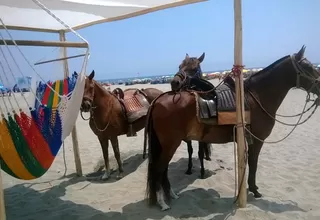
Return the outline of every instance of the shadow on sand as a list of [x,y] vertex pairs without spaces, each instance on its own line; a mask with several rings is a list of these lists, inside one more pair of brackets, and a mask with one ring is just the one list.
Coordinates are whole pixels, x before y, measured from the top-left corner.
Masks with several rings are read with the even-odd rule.
[[[212,220],[223,220],[235,214],[236,208],[233,202],[235,198],[221,198],[218,192],[212,189],[206,190],[199,188],[185,191],[180,194],[180,198],[171,202],[172,209],[165,212],[160,211],[159,207],[156,206],[152,207],[148,206],[146,200],[144,200],[124,206],[122,213],[118,212],[103,212],[88,205],[79,204],[69,201],[65,201],[59,198],[59,194],[57,190],[50,190],[44,193],[39,192],[21,185],[18,185],[5,190],[5,198],[7,204],[15,204],[15,206],[6,206],[8,219],[17,220],[25,220],[29,219],[36,220],[41,220],[45,219],[50,220],[103,220],[107,219],[118,220],[130,220],[161,219],[165,217],[182,218],[189,218],[206,217],[210,215]],[[250,198],[248,202],[261,208],[268,207],[267,211],[275,213],[293,211],[305,211],[294,204],[288,204],[284,205],[262,199],[254,201]],[[26,203],[33,203],[32,206],[37,207],[34,209],[24,208]],[[27,217],[32,215],[32,219]]]
[[[66,188],[71,185],[81,182],[88,183],[85,177],[78,177],[75,175],[70,175],[57,185],[44,190],[35,190],[31,188],[32,184],[21,184],[5,189],[5,195],[7,214],[9,220],[44,220],[103,220],[107,219],[114,220],[137,220],[170,218],[189,218],[206,217],[213,220],[220,220],[224,219],[235,214],[236,208],[233,197],[222,198],[218,192],[212,189],[207,190],[199,188],[184,191],[186,187],[199,178],[200,168],[196,161],[193,175],[187,175],[180,170],[186,170],[187,159],[182,158],[170,164],[170,180],[177,192],[181,192],[178,200],[171,201],[171,209],[165,212],[161,212],[158,206],[149,207],[146,200],[140,201],[126,205],[122,208],[122,213],[113,211],[105,212],[96,209],[89,205],[79,204],[61,199],[66,193]],[[262,210],[275,213],[294,211],[305,211],[292,202],[285,204],[281,204],[263,199],[255,200],[250,194],[248,198],[248,203]],[[128,158],[126,169],[126,175],[135,171],[140,165],[144,161],[140,154]],[[79,190],[81,201],[85,203],[84,199],[83,191]],[[214,174],[220,169],[210,172],[206,171],[208,177]],[[36,207],[31,210],[30,207]]]
[[[107,180],[101,180],[101,176],[104,174],[105,170],[104,162],[102,158],[97,164],[98,168],[94,168],[98,170],[91,173],[90,173],[85,176],[87,181],[97,183],[107,183],[105,182],[111,183],[120,180],[115,177],[118,173],[118,167],[115,161],[111,162],[110,163],[111,169],[110,178]],[[123,161],[123,166],[124,170],[123,177],[124,178],[128,175],[136,171],[141,164],[145,161],[142,157],[142,154],[137,154],[133,155],[124,160]]]

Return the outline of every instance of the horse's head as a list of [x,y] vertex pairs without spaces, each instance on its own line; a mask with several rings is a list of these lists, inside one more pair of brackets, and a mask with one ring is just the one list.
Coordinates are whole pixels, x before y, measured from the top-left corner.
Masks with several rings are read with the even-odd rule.
[[171,88],[174,92],[179,90],[188,83],[188,78],[197,77],[201,78],[202,73],[200,65],[203,60],[204,60],[205,54],[204,52],[199,58],[195,57],[191,57],[190,58],[188,54],[186,54],[185,58],[179,66],[179,71],[176,73],[171,82]]
[[89,112],[92,109],[93,105],[94,95],[94,91],[95,83],[93,79],[95,74],[94,69],[89,76],[85,78],[85,85],[83,97],[81,105],[81,111],[85,112]]
[[293,65],[296,70],[297,74],[296,85],[297,88],[302,88],[308,92],[308,93],[312,93],[317,95],[319,98],[320,92],[320,73],[314,65],[308,60],[304,56],[305,48],[307,47],[303,46],[298,53],[294,54],[292,57]]

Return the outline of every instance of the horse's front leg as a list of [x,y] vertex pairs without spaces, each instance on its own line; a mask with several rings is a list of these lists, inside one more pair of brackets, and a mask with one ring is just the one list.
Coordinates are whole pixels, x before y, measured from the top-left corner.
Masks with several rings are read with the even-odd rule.
[[102,149],[105,165],[105,172],[101,178],[101,180],[105,180],[109,179],[110,175],[110,166],[109,161],[108,146],[109,148],[108,138],[106,138],[101,135],[102,136],[98,136],[99,141]]
[[263,196],[258,192],[258,190],[260,188],[257,187],[256,182],[256,174],[258,162],[258,159],[263,143],[255,139],[252,144],[248,146],[248,162],[249,170],[248,181],[249,191],[253,193],[255,198],[259,198]]
[[186,172],[187,175],[191,175],[192,173],[192,169],[193,165],[192,160],[192,156],[193,152],[192,143],[191,141],[186,141],[187,145],[188,153],[188,168]]
[[204,165],[204,151],[207,146],[207,144],[203,142],[199,142],[199,146],[198,155],[200,162],[201,169],[200,172],[200,178],[203,179],[204,179],[204,172],[205,174]]
[[123,177],[123,171],[124,173],[123,166],[120,156],[119,145],[117,136],[110,138],[114,153],[114,155],[117,161],[119,174],[118,174],[117,178],[120,179]]

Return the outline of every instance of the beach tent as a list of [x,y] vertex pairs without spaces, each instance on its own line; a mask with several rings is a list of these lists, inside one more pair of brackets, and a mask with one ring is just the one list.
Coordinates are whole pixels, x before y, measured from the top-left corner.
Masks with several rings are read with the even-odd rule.
[[[2,0],[0,3],[0,28],[6,28],[10,30],[19,30],[43,32],[55,33],[60,35],[60,41],[52,41],[48,42],[42,41],[20,40],[5,40],[7,45],[14,45],[14,43],[23,46],[32,46],[69,47],[88,48],[88,42],[74,31],[96,24],[124,19],[156,11],[203,1],[207,0],[90,0],[40,0]],[[234,0],[235,28],[235,64],[241,66],[242,64],[242,29],[241,0]],[[81,165],[77,143],[77,133],[75,127],[72,131],[72,136],[74,145],[76,168],[78,174],[81,175]],[[243,126],[237,126],[238,157],[244,157],[244,143],[243,134],[244,130]],[[244,207],[246,203],[246,183],[241,184],[239,200],[240,207]],[[65,33],[70,31],[76,34],[84,42],[66,42]],[[0,176],[0,219],[5,220],[5,213],[1,182],[1,174]],[[236,78],[237,83],[236,94],[243,94],[239,91],[243,90],[242,75]],[[246,164],[239,164],[239,178],[245,170]],[[65,76],[68,76],[67,62],[63,62],[65,72]],[[239,107],[244,108],[243,102],[237,102],[237,110],[240,111]],[[242,114],[238,114],[238,123],[244,125],[240,120]],[[63,50],[64,57],[67,58],[66,50]],[[3,46],[4,43],[0,42]]]
[[[207,0],[124,0],[50,0],[40,0],[39,2],[36,0],[2,0],[0,4],[0,12],[1,18],[9,29],[41,31],[42,32],[59,32],[60,30],[71,31],[64,27],[58,22],[50,17],[47,13],[52,13],[66,24],[76,30],[97,24],[107,22],[119,20],[128,18],[156,11],[203,1]],[[50,12],[44,10],[40,7],[46,7]]]

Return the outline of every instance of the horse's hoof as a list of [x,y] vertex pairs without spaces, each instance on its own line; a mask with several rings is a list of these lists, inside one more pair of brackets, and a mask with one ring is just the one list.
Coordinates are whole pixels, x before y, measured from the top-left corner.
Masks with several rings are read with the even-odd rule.
[[262,194],[257,191],[254,193],[254,197],[257,198],[261,198],[262,196]]
[[111,176],[107,173],[105,173],[101,176],[101,180],[104,181],[109,179],[110,177]]
[[185,174],[190,175],[192,174],[192,171],[191,170],[187,170],[185,173]]
[[210,157],[206,157],[205,160],[210,161],[211,161],[211,158]]
[[205,179],[205,178],[204,174],[201,174],[200,177],[201,179]]
[[179,199],[179,196],[174,192],[172,188],[170,190],[170,196],[171,198],[177,200],[175,199]]
[[253,193],[255,198],[261,198],[262,196],[262,194],[258,192],[258,190],[254,188],[255,189],[250,189],[249,187],[249,191]]
[[170,209],[170,207],[166,204],[165,204],[161,206],[161,211],[165,211]]
[[119,180],[123,178],[123,174],[121,173],[119,174],[115,177]]

